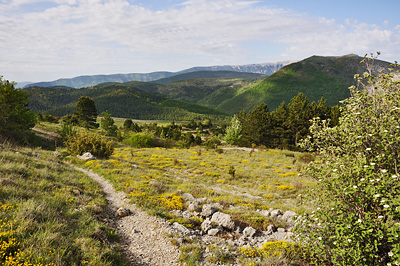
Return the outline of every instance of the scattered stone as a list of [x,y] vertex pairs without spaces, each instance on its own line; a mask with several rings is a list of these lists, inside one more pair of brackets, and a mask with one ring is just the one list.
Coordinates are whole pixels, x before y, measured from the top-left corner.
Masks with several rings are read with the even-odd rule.
[[243,235],[246,237],[253,237],[255,235],[256,231],[257,230],[251,227],[246,227],[243,231]]
[[81,191],[77,190],[79,189],[75,189],[72,191],[75,196],[77,196],[81,195]]
[[232,230],[235,228],[235,224],[233,219],[232,218],[229,214],[225,214],[221,212],[217,212],[212,215],[211,222],[216,222],[217,224],[222,226],[227,229]]
[[287,231],[283,228],[278,228],[277,231],[279,233],[283,233]]
[[212,229],[213,225],[212,227],[212,223],[209,218],[206,218],[201,225],[201,227],[202,231],[206,233],[211,229]]
[[195,199],[192,194],[188,193],[183,193],[182,196],[185,200],[190,201],[194,201]]
[[182,225],[176,222],[175,221],[172,225],[172,228],[176,230],[179,233],[183,235],[183,236],[188,235],[191,233],[189,229]]
[[84,160],[93,160],[97,159],[89,152],[88,152],[84,153],[84,154],[80,156],[81,155],[77,155],[77,158]]
[[205,217],[209,217],[214,214],[217,210],[215,206],[211,204],[204,204],[202,208],[202,210],[201,215]]
[[220,229],[216,228],[214,228],[209,230],[208,230],[207,234],[210,236],[216,236],[219,232],[220,234]]
[[287,223],[291,225],[293,225],[293,219],[296,215],[296,213],[292,211],[287,211],[282,215],[281,219]]
[[275,209],[270,212],[270,216],[273,218],[277,217],[283,214],[283,212],[279,209]]
[[138,169],[139,168],[138,165],[134,164],[132,164],[131,167],[135,169]]
[[125,217],[129,215],[131,214],[129,213],[131,213],[129,209],[123,208],[122,207],[120,208],[116,211],[116,216],[119,217]]

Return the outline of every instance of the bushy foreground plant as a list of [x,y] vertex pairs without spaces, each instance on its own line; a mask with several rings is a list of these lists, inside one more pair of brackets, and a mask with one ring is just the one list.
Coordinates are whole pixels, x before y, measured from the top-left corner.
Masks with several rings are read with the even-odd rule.
[[[363,79],[356,75],[360,86],[350,88],[352,95],[349,99],[345,100],[342,115],[337,126],[333,128],[328,127],[329,122],[315,118],[310,129],[312,135],[302,146],[320,152],[322,160],[311,163],[306,173],[318,181],[317,186],[310,195],[317,207],[312,213],[305,214],[297,229],[300,234],[300,240],[307,248],[307,255],[314,265],[400,265],[400,176],[399,172],[400,156],[400,83],[396,78],[399,68],[396,64],[393,69],[389,69],[388,73],[373,77],[370,71],[365,73]],[[364,59],[369,67],[373,63],[373,59]]]
[[84,132],[80,132],[82,133],[68,135],[64,143],[66,146],[69,153],[80,155],[84,153],[89,152],[96,157],[103,158],[107,158],[111,156],[114,150],[112,143],[103,138],[96,134],[92,133]]

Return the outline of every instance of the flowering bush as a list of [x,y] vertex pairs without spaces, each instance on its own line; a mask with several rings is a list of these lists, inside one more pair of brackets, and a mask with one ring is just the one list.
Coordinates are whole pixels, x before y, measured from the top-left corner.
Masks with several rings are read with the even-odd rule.
[[[395,71],[389,69],[388,73],[374,77],[370,68],[363,78],[356,76],[362,89],[351,86],[352,97],[345,100],[339,124],[333,128],[328,127],[328,122],[315,118],[310,129],[312,136],[302,143],[304,147],[318,151],[322,158],[321,162],[311,162],[306,173],[318,181],[317,187],[309,194],[318,208],[311,213],[305,214],[303,221],[297,229],[301,240],[307,248],[307,253],[313,264],[354,265],[400,265],[400,176],[399,172],[400,154],[400,82],[395,79]],[[369,67],[374,59],[364,59]]]

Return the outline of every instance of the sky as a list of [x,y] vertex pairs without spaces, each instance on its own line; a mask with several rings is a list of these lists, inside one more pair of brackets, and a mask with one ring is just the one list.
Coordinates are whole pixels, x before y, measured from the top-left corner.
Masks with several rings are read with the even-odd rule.
[[85,75],[128,73],[145,73],[159,71],[178,71],[196,66],[237,65],[269,63],[290,60],[301,60],[314,55],[329,56],[340,56],[352,53],[362,56],[380,51],[380,59],[392,62],[400,59],[400,0],[377,1],[373,0],[227,0],[6,0],[0,0],[0,76],[9,81],[21,82],[28,81],[33,82],[48,81]]

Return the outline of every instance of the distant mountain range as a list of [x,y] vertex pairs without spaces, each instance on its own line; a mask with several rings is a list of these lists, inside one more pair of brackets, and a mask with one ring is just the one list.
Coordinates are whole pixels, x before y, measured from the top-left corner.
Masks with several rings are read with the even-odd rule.
[[[252,73],[243,73],[228,71],[199,71],[183,73],[150,82],[131,81],[123,83],[110,82],[80,89],[62,86],[45,87],[33,86],[25,89],[30,95],[30,108],[35,111],[44,112],[61,116],[74,111],[78,98],[85,95],[92,97],[95,101],[99,112],[107,110],[114,116],[142,119],[154,119],[181,120],[188,118],[210,116],[232,115],[243,110],[250,111],[254,106],[265,102],[271,111],[278,107],[284,100],[287,104],[299,93],[303,93],[310,102],[320,100],[323,96],[329,106],[337,105],[342,100],[350,96],[348,87],[355,84],[354,74],[361,74],[367,70],[365,65],[360,63],[363,58],[356,55],[347,55],[332,57],[314,56],[285,66],[269,76]],[[390,62],[376,60],[374,64],[375,68],[375,76],[380,70],[390,68]],[[238,78],[238,74],[246,76]]]
[[[284,61],[282,62],[260,64],[240,65],[210,66],[211,67],[195,67],[177,72],[163,72],[141,73],[122,74],[102,75],[88,75],[71,78],[59,79],[54,81],[46,82],[28,83],[30,84],[17,84],[18,87],[40,86],[40,87],[63,86],[74,88],[80,88],[92,86],[103,83],[110,82],[117,82],[122,83],[132,81],[140,81],[149,82],[167,78],[178,75],[194,72],[204,72],[202,73],[213,71],[223,72],[226,77],[234,77],[241,78],[246,77],[237,73],[257,73],[258,76],[253,75],[252,78],[270,75],[284,66],[295,61]],[[166,84],[167,80],[161,80],[162,84]],[[190,78],[200,78],[198,76]],[[218,75],[213,76],[218,78]]]

